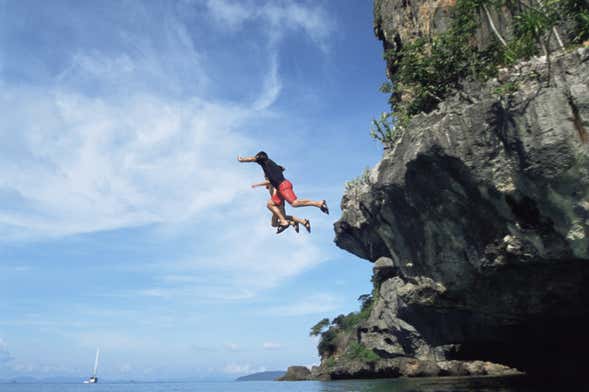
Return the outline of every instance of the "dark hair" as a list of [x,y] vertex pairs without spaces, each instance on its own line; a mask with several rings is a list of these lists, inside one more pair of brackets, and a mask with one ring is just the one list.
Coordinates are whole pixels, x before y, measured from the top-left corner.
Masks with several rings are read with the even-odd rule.
[[268,159],[268,155],[263,151],[259,151],[255,156],[256,161],[264,161]]

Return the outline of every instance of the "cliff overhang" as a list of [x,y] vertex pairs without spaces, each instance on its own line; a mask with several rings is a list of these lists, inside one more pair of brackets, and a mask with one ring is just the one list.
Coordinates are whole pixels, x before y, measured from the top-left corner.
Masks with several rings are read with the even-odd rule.
[[[441,102],[435,111],[414,116],[397,134],[378,165],[348,189],[342,200],[342,217],[335,225],[336,245],[372,262],[384,257],[392,266],[386,279],[375,271],[376,293],[375,304],[369,317],[359,329],[358,341],[385,359],[405,357],[426,361],[481,360],[497,362],[536,374],[573,373],[580,370],[589,347],[589,287],[586,283],[589,276],[589,147],[586,131],[589,124],[589,48],[554,54],[549,65],[545,57],[537,57],[502,72],[499,78],[472,84]],[[505,84],[518,87],[506,92]],[[543,76],[552,72],[549,84]]]

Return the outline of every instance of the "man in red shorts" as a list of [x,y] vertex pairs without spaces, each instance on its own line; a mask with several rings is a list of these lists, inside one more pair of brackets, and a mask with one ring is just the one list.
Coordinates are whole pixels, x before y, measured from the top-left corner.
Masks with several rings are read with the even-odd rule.
[[329,211],[325,200],[319,201],[315,201],[304,199],[298,199],[293,190],[292,183],[283,177],[283,168],[270,159],[265,152],[260,151],[253,157],[238,157],[238,162],[256,162],[261,166],[268,181],[278,190],[268,203],[267,206],[279,219],[280,224],[277,231],[278,234],[289,227],[289,222],[282,213],[279,207],[284,199],[293,207],[298,208],[298,207],[313,206],[318,208],[327,215]]

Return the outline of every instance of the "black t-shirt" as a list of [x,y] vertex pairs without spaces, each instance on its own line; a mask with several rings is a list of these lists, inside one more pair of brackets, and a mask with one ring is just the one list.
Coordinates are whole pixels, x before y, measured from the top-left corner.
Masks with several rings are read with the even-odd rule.
[[277,190],[279,186],[285,179],[282,172],[283,172],[282,168],[269,158],[265,160],[260,160],[256,161],[262,168],[265,174],[269,181]]

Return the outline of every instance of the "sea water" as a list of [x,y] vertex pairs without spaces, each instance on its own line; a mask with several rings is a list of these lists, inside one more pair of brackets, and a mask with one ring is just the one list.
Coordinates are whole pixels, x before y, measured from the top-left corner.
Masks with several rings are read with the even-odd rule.
[[256,381],[232,382],[191,382],[175,383],[171,382],[161,383],[116,383],[76,384],[0,384],[0,392],[469,392],[473,391],[482,392],[535,392],[541,390],[555,390],[532,384],[526,377],[484,377],[470,378],[447,377],[439,378],[359,380],[352,380],[321,382],[316,381],[294,382]]

